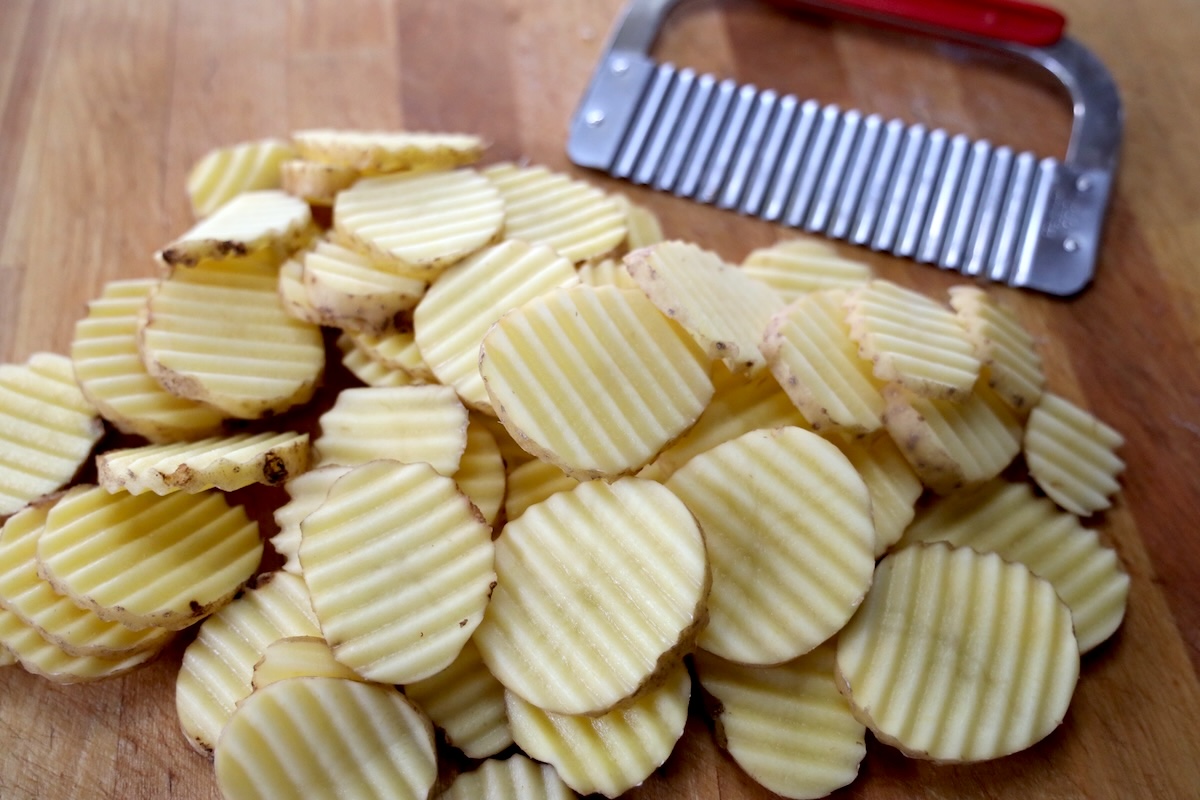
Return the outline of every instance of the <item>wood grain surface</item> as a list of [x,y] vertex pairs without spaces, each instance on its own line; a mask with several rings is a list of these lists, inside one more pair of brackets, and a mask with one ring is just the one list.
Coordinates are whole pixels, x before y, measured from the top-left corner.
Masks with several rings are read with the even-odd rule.
[[[312,126],[464,130],[490,139],[489,160],[522,158],[566,170],[566,129],[621,0],[469,0],[438,2],[367,0],[172,0],[1,0],[0,5],[0,358],[15,362],[38,350],[65,352],[85,304],[111,278],[155,275],[151,253],[191,224],[183,180],[192,162],[212,147]],[[1133,580],[1127,618],[1118,636],[1085,658],[1077,694],[1063,727],[1027,752],[991,763],[955,767],[912,761],[873,741],[859,780],[838,798],[1200,798],[1200,372],[1200,149],[1194,144],[1200,127],[1200,7],[1192,0],[1061,0],[1073,34],[1093,48],[1115,73],[1126,103],[1127,134],[1097,279],[1079,298],[1063,301],[1001,287],[994,290],[1037,335],[1054,389],[1086,405],[1125,434],[1123,490],[1114,509],[1092,521],[1118,549]],[[759,84],[933,125],[1050,155],[1063,152],[1071,120],[1061,93],[1020,69],[875,30],[782,14],[753,1],[689,3],[675,16],[659,45],[659,56]],[[0,669],[0,797],[4,800],[79,798],[216,798],[211,762],[188,748],[175,720],[173,686],[184,640],[158,661],[126,677],[91,685],[57,687],[15,668]],[[631,798],[769,798],[715,747],[710,727],[695,714],[672,759]],[[604,187],[621,188],[659,213],[669,235],[694,240],[734,260],[787,234],[775,226],[591,176]],[[933,293],[960,280],[936,270],[856,250],[884,276]]]

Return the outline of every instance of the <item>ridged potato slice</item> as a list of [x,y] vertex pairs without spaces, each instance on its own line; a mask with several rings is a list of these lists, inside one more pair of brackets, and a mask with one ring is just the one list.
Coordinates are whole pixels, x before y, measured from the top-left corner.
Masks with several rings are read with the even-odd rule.
[[792,239],[754,250],[742,261],[742,269],[749,276],[769,286],[787,303],[792,303],[808,293],[835,289],[850,290],[874,278],[869,264],[841,257],[833,247],[824,242],[813,239]]
[[504,503],[507,480],[504,462],[496,439],[479,415],[469,415],[465,448],[457,471],[453,476],[460,489],[474,505],[489,525],[494,524]]
[[627,232],[624,244],[626,249],[630,251],[656,244],[665,240],[662,225],[657,215],[647,207],[631,200],[626,195],[618,193],[612,196],[624,213]]
[[521,516],[528,507],[543,500],[560,491],[568,491],[579,485],[580,481],[568,475],[557,465],[536,458],[519,465],[508,473],[508,486],[505,501],[506,519],[511,522]]
[[281,169],[284,162],[295,157],[297,151],[287,142],[280,139],[266,138],[213,149],[200,158],[189,171],[185,185],[195,216],[201,218],[208,216],[237,195],[248,191],[280,188],[282,181]]
[[551,765],[538,763],[519,753],[515,753],[504,760],[488,759],[473,770],[457,775],[449,788],[439,796],[438,800],[572,800],[578,797],[562,780]]
[[1118,477],[1125,468],[1125,462],[1114,452],[1125,443],[1121,434],[1089,412],[1061,396],[1053,393],[1044,393],[1030,414],[1024,433],[1022,445],[1031,476],[1042,490],[1062,508],[1081,517],[1111,507],[1111,497],[1119,490]]
[[486,758],[501,752],[513,743],[505,706],[505,690],[484,663],[476,645],[469,640],[452,663],[444,669],[425,679],[407,684],[404,689],[406,695],[418,705],[444,733],[447,741],[471,759]]
[[282,570],[300,575],[299,549],[301,540],[300,523],[323,503],[332,484],[352,468],[344,465],[330,465],[316,468],[294,476],[286,482],[285,489],[290,499],[274,510],[274,519],[280,531],[269,540],[276,551],[286,559]]
[[367,386],[376,387],[391,387],[412,385],[415,381],[408,373],[398,369],[392,368],[373,358],[348,335],[344,333],[336,341],[336,345],[342,353],[342,364],[354,377]]
[[875,530],[874,557],[879,558],[902,536],[915,514],[915,505],[922,495],[924,487],[895,442],[884,432],[865,438],[840,437],[833,440],[863,478],[871,501],[871,515]]
[[399,274],[357,252],[323,238],[302,254],[303,264],[302,279],[309,302],[318,310],[325,324],[343,329],[375,334],[383,334],[407,322],[408,317],[424,294],[428,284],[423,280]]
[[394,800],[426,800],[437,777],[435,745],[430,723],[396,688],[346,679],[326,677],[297,677],[273,683],[253,692],[237,708],[220,735],[214,753],[216,781],[224,800],[272,800],[285,797],[303,797],[309,800],[337,800],[379,798]]
[[862,609],[837,637],[837,671],[839,687],[861,719],[881,742],[897,747],[909,756],[943,762],[972,762],[1000,757],[1026,749],[1052,732],[1063,720],[1079,676],[1080,656],[1068,609],[1049,582],[1037,577],[1024,565],[1004,561],[999,555],[939,543],[908,546],[884,558]]
[[640,289],[622,262],[609,258],[596,262],[586,262],[578,266],[577,274],[582,284],[592,286],[614,286],[624,289]]
[[58,684],[72,684],[96,681],[125,674],[143,665],[157,655],[155,650],[140,651],[120,658],[107,658],[96,656],[77,656],[69,654],[56,644],[49,641],[34,628],[6,609],[0,608],[0,649],[11,656],[26,671]]
[[683,502],[660,484],[636,478],[623,478],[611,483],[590,481],[531,506],[518,519],[507,524],[496,542],[497,585],[475,640],[488,667],[506,688],[538,707],[555,713],[598,715],[636,702],[639,696],[654,688],[692,646],[705,621],[710,575],[700,527]]
[[483,139],[472,134],[406,131],[369,131],[334,129],[307,129],[292,133],[292,141],[303,158],[311,161],[354,169],[364,173],[381,173],[419,169],[447,168],[473,163],[481,158],[486,145]]
[[253,692],[279,681],[300,677],[316,677],[337,678],[361,681],[361,677],[351,669],[336,660],[327,642],[319,636],[298,636],[281,638],[267,645],[259,661],[254,665],[251,682]]
[[290,159],[280,164],[280,179],[282,188],[290,194],[303,200],[313,206],[333,206],[338,193],[352,185],[360,178],[361,172],[355,168],[300,159]]
[[178,238],[155,254],[159,262],[168,267],[194,267],[204,261],[237,258],[264,251],[276,257],[286,255],[300,248],[315,235],[316,230],[308,203],[279,189],[267,189],[237,194]]
[[354,343],[358,347],[372,359],[389,368],[402,371],[410,377],[412,383],[427,383],[435,381],[433,372],[425,362],[416,343],[414,332],[410,329],[400,329],[380,335],[363,334],[352,332],[347,334]]
[[491,529],[451,479],[439,474],[427,463],[406,464],[381,460],[355,467],[333,483],[323,503],[301,522],[300,564],[322,632],[338,659],[368,680],[401,685],[431,676],[451,664],[481,621],[496,579]]
[[321,311],[312,302],[303,281],[304,272],[303,261],[294,257],[286,260],[279,268],[278,275],[277,292],[281,306],[288,316],[299,321],[318,326],[330,324]]
[[1033,337],[1022,325],[1013,311],[999,304],[981,288],[970,286],[954,286],[949,291],[949,302],[964,326],[983,367],[982,376],[989,386],[1011,407],[1023,415],[1035,406],[1044,389],[1046,381],[1040,356],[1036,349]]

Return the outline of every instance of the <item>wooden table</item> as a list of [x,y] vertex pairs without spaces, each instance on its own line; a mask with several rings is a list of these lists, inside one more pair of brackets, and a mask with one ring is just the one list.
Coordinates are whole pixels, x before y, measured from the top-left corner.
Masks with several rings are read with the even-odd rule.
[[[396,2],[384,0],[217,0],[147,3],[136,0],[5,0],[0,5],[0,357],[15,362],[38,350],[65,352],[85,303],[110,278],[154,275],[150,253],[191,224],[182,182],[191,163],[211,147],[312,126],[465,130],[491,139],[490,159],[523,158],[565,170],[565,128],[620,5],[620,0]],[[1093,48],[1115,73],[1127,107],[1127,136],[1097,279],[1083,295],[1069,302],[1004,288],[994,290],[1038,336],[1053,386],[1124,432],[1127,468],[1119,501],[1097,524],[1118,549],[1133,580],[1127,619],[1116,638],[1088,656],[1065,726],[1024,754],[992,763],[951,768],[909,760],[873,742],[859,781],[838,797],[1186,798],[1200,796],[1200,538],[1200,372],[1195,363],[1200,340],[1200,116],[1200,11],[1192,0],[1062,0],[1074,34]],[[1044,84],[991,62],[946,58],[930,45],[858,27],[785,17],[751,1],[687,5],[661,40],[659,53],[683,64],[1054,155],[1063,151],[1070,122],[1067,104]],[[14,667],[0,671],[0,797],[9,800],[72,798],[216,798],[211,763],[190,750],[178,730],[172,699],[179,647],[146,669],[105,683],[57,688]],[[752,798],[766,796],[715,748],[707,726],[696,718],[667,766],[631,795],[643,798]],[[670,236],[693,239],[733,260],[785,234],[780,228],[680,200],[619,186],[659,213]],[[934,293],[957,281],[954,275],[859,251],[884,276]]]

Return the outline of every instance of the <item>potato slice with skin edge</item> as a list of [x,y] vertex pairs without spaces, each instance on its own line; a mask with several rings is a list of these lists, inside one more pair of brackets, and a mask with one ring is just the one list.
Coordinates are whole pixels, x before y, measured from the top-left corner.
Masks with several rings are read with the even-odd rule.
[[280,531],[269,540],[276,551],[286,559],[282,570],[299,575],[302,571],[299,560],[299,550],[301,539],[301,524],[304,518],[317,509],[325,499],[332,484],[352,468],[344,465],[327,465],[296,475],[284,485],[290,500],[274,510],[274,519]]
[[354,796],[392,798],[396,800],[426,800],[435,782],[437,769],[433,730],[428,720],[396,688],[331,677],[297,677],[275,682],[251,694],[240,704],[221,733],[213,755],[217,784],[225,800],[265,800],[282,797],[301,797],[324,800]]
[[322,163],[303,159],[290,159],[280,164],[280,179],[283,190],[314,206],[332,206],[339,192],[349,187],[360,178],[361,173],[355,168]]
[[222,260],[241,257],[265,251],[275,256],[285,255],[301,247],[317,233],[308,204],[279,189],[246,192],[238,194],[173,242],[155,254],[156,259],[166,267],[194,267],[206,260]]
[[1043,392],[1046,381],[1032,335],[1024,329],[1013,311],[995,302],[983,289],[971,286],[956,286],[949,289],[949,302],[962,323],[983,365],[983,379],[1016,413],[1025,414],[1034,407]]
[[366,386],[377,387],[389,387],[413,385],[415,381],[409,374],[401,370],[392,368],[374,359],[348,335],[344,333],[336,341],[336,345],[342,353],[342,363],[351,374]]
[[324,502],[301,522],[300,564],[322,632],[338,660],[369,680],[401,685],[431,676],[451,664],[481,621],[496,579],[491,530],[452,479],[436,473],[430,464],[375,460],[352,469],[333,483]]
[[1026,749],[1052,732],[1062,722],[1079,676],[1080,656],[1069,613],[1049,582],[1033,575],[1024,565],[1006,562],[998,555],[940,543],[909,546],[884,558],[862,609],[839,635],[837,643],[838,685],[858,715],[880,741],[898,748],[908,756],[943,762],[971,762],[996,758]]
[[519,753],[515,753],[504,760],[488,759],[472,771],[460,773],[447,790],[438,796],[438,800],[573,800],[579,796],[565,784],[551,765],[538,763]]
[[266,138],[213,149],[197,161],[189,172],[186,182],[186,188],[196,218],[208,216],[241,192],[280,188],[282,181],[282,165],[297,154],[289,143],[280,139]]
[[19,665],[27,671],[58,684],[71,684],[96,681],[125,674],[143,665],[156,655],[156,651],[150,650],[138,652],[121,658],[112,659],[95,656],[74,656],[67,653],[59,646],[49,641],[14,614],[0,607],[0,649],[11,655]]
[[839,289],[847,290],[856,288],[874,277],[871,268],[865,263],[841,257],[832,246],[825,242],[813,239],[792,239],[752,251],[742,262],[742,269],[749,276],[771,287],[786,303],[791,303],[812,292]]
[[257,691],[273,683],[297,677],[320,677],[362,681],[362,677],[335,659],[327,642],[319,636],[283,637],[267,645],[260,660],[254,665],[251,682],[252,690]]
[[410,377],[412,383],[435,383],[433,372],[423,360],[415,341],[415,336],[412,330],[396,330],[383,335],[372,335],[350,332],[346,334],[358,347],[372,359],[389,368],[402,371]]
[[348,168],[372,174],[421,169],[446,168],[474,163],[481,158],[486,145],[483,139],[472,134],[401,131],[367,131],[336,129],[309,129],[293,132],[292,139],[300,154],[306,160]]
[[277,292],[282,307],[287,315],[299,321],[314,325],[331,325],[331,320],[326,319],[321,310],[315,307],[308,295],[303,279],[304,268],[301,260],[290,258],[279,268]]
[[301,256],[303,260],[302,280],[309,301],[326,324],[345,330],[352,330],[372,334],[382,334],[395,329],[399,318],[402,327],[427,289],[427,281],[396,274],[357,252],[325,239],[319,241]]
[[690,648],[706,620],[705,606],[711,581],[701,530],[686,505],[662,485],[637,478],[621,478],[612,483],[589,481],[528,508],[520,518],[506,525],[496,542],[497,581],[484,621],[475,632],[475,641],[489,669],[506,688],[539,707],[556,713],[598,715],[635,703],[640,695],[657,687]]
[[1125,468],[1124,462],[1114,451],[1125,443],[1121,434],[1085,410],[1059,395],[1046,392],[1031,413],[1024,432],[1023,449],[1031,476],[1041,489],[1062,508],[1081,517],[1111,507],[1111,498],[1119,489],[1117,477]]
[[470,758],[486,758],[501,752],[513,743],[505,706],[505,689],[489,671],[473,641],[468,641],[452,663],[436,674],[420,681],[407,684],[404,688],[405,694],[417,704],[445,734],[447,741]]
[[511,692],[506,693],[506,702],[514,739],[520,748],[534,758],[552,764],[564,783],[581,794],[600,794],[612,798],[639,785],[666,761],[684,730],[691,691],[691,678],[685,666],[679,663],[665,679],[662,684],[627,707],[596,717],[564,715],[543,711]]

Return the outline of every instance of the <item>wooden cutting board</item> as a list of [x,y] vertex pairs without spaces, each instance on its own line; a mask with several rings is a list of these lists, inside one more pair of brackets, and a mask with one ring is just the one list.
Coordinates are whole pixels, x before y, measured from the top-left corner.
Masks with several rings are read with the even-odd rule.
[[[312,126],[465,130],[491,140],[490,160],[523,158],[566,170],[565,128],[621,3],[617,0],[467,0],[433,3],[374,0],[208,0],[201,2],[6,0],[0,4],[0,357],[13,362],[39,350],[67,351],[75,321],[106,279],[154,275],[151,253],[191,224],[182,182],[190,164],[211,147]],[[1115,507],[1093,523],[1116,546],[1133,581],[1127,618],[1118,636],[1085,658],[1077,694],[1063,727],[1026,753],[989,763],[953,767],[913,761],[871,740],[860,780],[838,798],[1183,798],[1200,796],[1200,593],[1200,481],[1200,270],[1200,158],[1197,154],[1200,16],[1192,0],[1062,0],[1073,34],[1096,49],[1124,91],[1128,118],[1126,144],[1097,280],[1080,298],[1065,302],[1004,288],[994,290],[1036,334],[1055,390],[1088,406],[1126,435],[1124,489]],[[660,44],[660,56],[767,86],[934,125],[1049,155],[1064,151],[1070,113],[1060,94],[1021,71],[882,32],[785,15],[748,1],[690,3],[676,16]],[[210,762],[188,748],[175,719],[172,690],[183,642],[155,663],[129,676],[93,685],[58,687],[15,668],[0,669],[0,798],[7,800],[78,798],[217,798]],[[768,798],[715,745],[710,727],[695,714],[674,755],[631,798]],[[603,186],[625,191],[660,214],[669,235],[693,240],[734,260],[787,234],[780,228],[591,176]],[[860,251],[882,276],[934,293],[958,282],[953,275]],[[268,501],[259,500],[256,513],[270,526]]]

